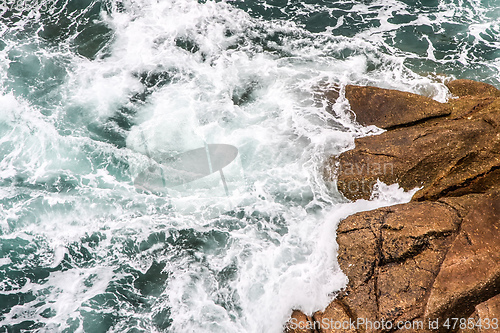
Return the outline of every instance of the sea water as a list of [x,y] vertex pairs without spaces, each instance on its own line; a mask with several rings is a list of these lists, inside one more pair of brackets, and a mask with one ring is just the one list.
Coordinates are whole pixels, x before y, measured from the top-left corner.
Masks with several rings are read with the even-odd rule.
[[[371,201],[348,202],[322,176],[326,158],[352,148],[356,137],[381,133],[380,128],[359,126],[343,95],[336,101],[326,101],[323,92],[350,84],[369,85],[418,93],[443,102],[451,97],[442,82],[454,78],[475,79],[500,87],[500,1],[490,0],[236,1],[147,0],[2,0],[0,7],[0,332],[281,332],[293,308],[309,313],[323,309],[347,282],[336,261],[336,227],[341,219],[356,212],[409,201],[413,192],[381,184]],[[223,169],[228,193],[218,172],[186,184],[154,191],[140,190],[135,181],[142,172],[173,157],[212,144],[228,144],[238,148],[238,156]]]

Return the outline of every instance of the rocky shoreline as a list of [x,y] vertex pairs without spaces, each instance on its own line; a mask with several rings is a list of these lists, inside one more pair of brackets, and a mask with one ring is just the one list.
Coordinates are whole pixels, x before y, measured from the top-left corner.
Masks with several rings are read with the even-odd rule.
[[[295,309],[285,332],[388,332],[404,330],[410,332],[500,332],[500,224],[500,91],[488,84],[467,80],[457,80],[446,83],[454,98],[444,104],[422,96],[399,91],[370,87],[347,86],[345,94],[359,123],[366,125],[374,125],[388,130],[380,135],[356,139],[354,149],[330,158],[325,178],[337,181],[338,190],[349,200],[369,199],[377,179],[387,184],[397,183],[406,190],[420,187],[409,203],[354,214],[339,223],[337,234],[339,266],[349,278],[349,284],[324,311],[315,313],[310,317]],[[339,95],[334,90],[329,96],[333,102]]]

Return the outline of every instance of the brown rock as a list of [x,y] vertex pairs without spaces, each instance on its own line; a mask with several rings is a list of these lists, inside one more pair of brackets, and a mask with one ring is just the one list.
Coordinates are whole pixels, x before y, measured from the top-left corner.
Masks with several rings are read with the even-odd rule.
[[466,328],[458,331],[460,333],[485,333],[489,332],[492,333],[496,333],[500,332],[500,294],[484,302],[477,305],[474,312],[467,320],[465,324]]
[[[408,260],[407,262],[393,263],[382,266],[379,270],[377,276],[377,281],[379,313],[380,318],[386,320],[400,320],[407,321],[422,315],[422,306],[427,292],[434,278],[434,272],[425,270],[417,266],[414,260]],[[434,255],[427,251],[423,255],[426,257]]]
[[314,333],[312,318],[306,315],[302,312],[298,310],[293,310],[292,314],[290,319],[285,326],[284,333]]
[[[487,110],[489,106],[497,100],[497,98],[491,97],[482,97],[470,96],[466,96],[458,99],[451,99],[447,104],[449,105],[451,112],[449,119],[459,119],[469,117],[478,113],[483,110]],[[496,104],[498,105],[498,101]]]
[[[500,97],[500,92],[491,86],[460,80],[448,84],[450,91],[461,98],[449,102],[446,107],[453,113],[445,117],[423,117],[413,122],[389,126],[394,128],[380,135],[356,139],[356,148],[330,160],[330,165],[339,166],[337,173],[327,175],[331,181],[336,179],[340,191],[349,199],[369,198],[375,181],[379,179],[388,184],[397,183],[406,189],[422,186],[410,203],[355,214],[340,222],[337,230],[338,263],[349,279],[348,285],[325,311],[314,314],[314,323],[348,320],[355,322],[360,319],[373,322],[390,321],[394,323],[401,321],[423,323],[425,327],[404,329],[405,332],[435,332],[428,325],[430,320],[439,319],[439,331],[457,331],[461,333],[500,332],[500,324],[492,326],[494,318],[500,320]],[[368,89],[349,88],[350,95],[354,90],[367,105],[376,105],[388,92],[381,93],[373,100],[367,95]],[[450,330],[443,326],[446,318],[467,318],[467,326]],[[357,330],[361,332],[380,332],[367,323]],[[391,119],[392,105],[380,114],[383,119]],[[470,323],[490,323],[488,329]],[[315,332],[335,332],[318,326]]]
[[[445,198],[438,202],[415,202],[354,214],[341,222],[337,230],[339,247],[338,260],[340,266],[349,278],[349,285],[327,311],[314,314],[315,320],[337,321],[347,317],[355,323],[359,318],[372,322],[391,321],[395,323],[399,321],[421,322],[426,324],[437,317],[442,324],[447,317],[468,318],[474,311],[477,318],[499,316],[500,306],[500,290],[500,191],[486,194],[473,194],[456,198]],[[403,329],[410,332],[428,332],[428,325],[422,329]],[[359,329],[368,332],[380,331],[365,325]],[[462,332],[481,332],[475,329]],[[441,331],[447,330],[441,325]]]
[[469,193],[485,193],[492,189],[496,189],[500,184],[500,168],[493,166],[489,171],[484,174],[479,175],[474,178],[470,180],[466,186],[455,188],[446,195],[454,196],[458,196],[465,195]]
[[[477,327],[476,324],[479,320],[479,316],[476,311],[473,314],[469,316],[470,317],[466,319],[466,323],[464,328],[459,328],[458,333],[478,333],[482,332],[480,327]],[[470,320],[471,321],[475,324],[467,327],[467,322],[468,324]],[[458,327],[460,327],[461,322],[457,322],[455,325]],[[446,321],[442,323],[443,325]]]
[[[341,222],[337,230],[337,239],[339,246],[338,263],[349,279],[348,289],[338,298],[346,307],[354,320],[361,318],[371,321],[390,320],[411,320],[424,314],[425,301],[441,263],[444,259],[446,251],[458,229],[460,220],[455,209],[443,203],[429,202],[406,204],[355,214]],[[368,331],[374,331],[367,327],[363,327]]]
[[500,152],[500,129],[494,121],[500,122],[500,102],[498,109],[489,106],[486,111],[477,114],[475,118],[451,120],[396,129],[374,136],[357,139],[355,148],[329,160],[330,165],[339,165],[335,173],[326,174],[328,180],[337,180],[337,188],[347,198],[353,200],[370,198],[374,184],[378,179],[387,184],[397,183],[406,190],[424,186],[414,195],[414,200],[436,199],[443,196],[456,196],[478,191],[482,192],[499,186]]
[[390,262],[397,262],[421,252],[423,248],[428,247],[430,240],[438,237],[449,236],[457,229],[459,222],[456,212],[439,203],[429,202],[398,206],[396,211],[388,215],[382,226],[382,256],[385,261]]
[[[376,283],[375,279],[371,279],[353,290],[348,287],[347,294],[338,299],[344,304],[345,304],[348,310],[356,320],[356,322],[360,319],[371,322],[379,321],[376,291]],[[361,322],[358,328],[358,329],[365,332],[374,332],[377,330],[371,329]]]
[[[430,332],[427,325],[430,320],[439,319],[440,331],[449,331],[442,325],[448,317],[479,319],[500,317],[500,290],[500,191],[483,194],[472,194],[460,197],[443,198],[438,202],[413,202],[355,214],[341,221],[337,230],[339,247],[338,260],[340,266],[349,278],[348,286],[324,312],[317,312],[313,317],[318,332],[334,332],[319,326],[322,321],[332,322],[348,320],[356,322],[360,319],[373,322],[383,321],[425,323],[422,329],[402,329],[406,332]],[[380,332],[366,324],[358,328],[366,332]],[[462,333],[485,332],[476,328],[460,330]]]
[[[498,319],[498,327],[496,330],[498,333],[500,330],[500,295],[496,295],[488,300],[476,306],[476,310],[480,319],[484,320],[487,319],[493,320],[494,318]],[[494,326],[490,329],[495,329]]]
[[[398,183],[406,190],[423,187],[415,196],[414,200],[434,200],[444,196],[458,196],[470,193],[482,193],[500,186],[500,97],[500,90],[488,84],[466,80],[457,80],[446,83],[451,92],[462,97],[443,104],[431,100],[425,101],[426,97],[391,90],[369,87],[346,86],[346,96],[350,102],[352,109],[363,124],[374,124],[388,129],[403,125],[408,127],[392,129],[380,135],[356,139],[356,148],[343,153],[339,156],[331,158],[326,169],[334,172],[326,172],[326,180],[337,181],[338,190],[351,200],[370,198],[377,179],[387,184]],[[429,111],[418,111],[424,104]],[[441,117],[450,112],[449,117]],[[397,122],[387,120],[395,118]]]
[[[372,87],[347,85],[345,89],[345,96],[349,101],[351,109],[356,115],[356,120],[363,125],[374,125],[386,129],[404,125],[412,124],[427,119],[447,115],[451,112],[447,106],[432,99],[419,95],[411,93],[394,90]],[[326,94],[331,101],[335,101],[339,95],[337,91],[332,91]]]
[[383,208],[379,210],[359,213],[348,218],[341,223],[337,230],[337,242],[340,248],[350,249],[347,251],[338,252],[338,261],[343,271],[349,278],[349,284],[354,289],[369,280],[373,274],[373,271],[379,259],[380,246],[379,244],[380,226],[387,213]]
[[465,79],[459,79],[448,82],[445,84],[453,95],[460,97],[467,96],[475,96],[496,97],[500,97],[500,91],[493,86],[489,84]]
[[463,220],[460,232],[447,254],[431,291],[426,309],[426,316],[431,318],[464,317],[473,312],[475,305],[479,304],[500,293],[500,192],[495,192],[474,200],[475,205],[469,211]]
[[335,300],[329,304],[329,306],[323,311],[319,311],[314,314],[313,319],[315,323],[318,323],[317,332],[320,333],[356,333],[356,321],[349,315],[345,305],[338,301]]

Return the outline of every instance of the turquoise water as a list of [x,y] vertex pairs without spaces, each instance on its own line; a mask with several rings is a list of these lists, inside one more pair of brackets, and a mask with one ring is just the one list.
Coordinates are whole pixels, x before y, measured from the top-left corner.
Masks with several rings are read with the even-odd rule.
[[[381,184],[378,196],[371,201],[347,202],[321,177],[324,158],[351,148],[356,137],[377,133],[380,129],[357,125],[344,99],[331,104],[321,94],[335,85],[358,84],[398,89],[422,94],[444,102],[449,96],[443,81],[452,78],[476,79],[500,87],[500,1],[231,1],[5,0],[0,9],[0,332],[279,332],[294,308],[310,313],[325,307],[347,280],[336,264],[335,228],[340,219],[357,211],[408,201],[412,194]],[[238,156],[224,170],[228,194],[217,172],[196,181],[152,193],[133,186],[138,175],[173,156],[208,144],[229,144],[238,148]]]

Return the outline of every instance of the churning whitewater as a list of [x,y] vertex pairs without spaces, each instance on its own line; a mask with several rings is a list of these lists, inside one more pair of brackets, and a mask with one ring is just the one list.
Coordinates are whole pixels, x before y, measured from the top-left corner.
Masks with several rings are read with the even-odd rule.
[[[0,9],[0,332],[281,332],[293,308],[310,313],[324,308],[347,282],[336,262],[335,232],[338,221],[355,212],[408,201],[413,193],[380,183],[372,201],[347,202],[322,176],[324,159],[353,147],[355,138],[380,133],[380,128],[359,126],[343,95],[333,104],[324,98],[323,91],[348,84],[371,85],[419,93],[443,101],[450,97],[442,81],[455,76],[499,84],[500,17],[497,2],[440,0],[411,4],[406,1],[305,1],[81,0],[4,0]],[[199,176],[180,176],[183,181],[168,185],[161,167],[181,155],[186,169],[203,162],[209,165]],[[218,154],[209,151],[222,146]]]

